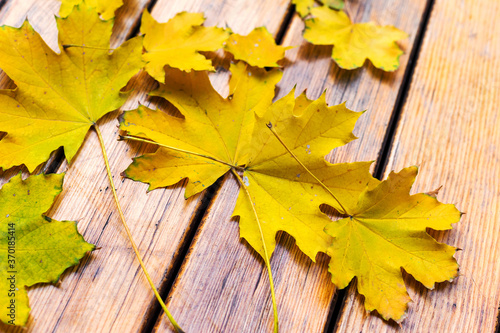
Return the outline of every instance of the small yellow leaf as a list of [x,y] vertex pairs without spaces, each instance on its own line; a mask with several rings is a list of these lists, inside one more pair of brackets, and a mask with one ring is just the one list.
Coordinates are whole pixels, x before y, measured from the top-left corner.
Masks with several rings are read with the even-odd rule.
[[86,253],[93,250],[94,246],[84,241],[82,236],[78,233],[75,222],[51,220],[43,215],[52,205],[55,198],[62,191],[63,174],[31,176],[23,182],[20,175],[13,178],[0,189],[0,287],[3,292],[0,293],[0,320],[5,323],[15,325],[25,325],[28,319],[30,310],[26,288],[39,283],[55,283],[67,268],[77,264]]
[[[85,3],[90,7],[95,8],[100,15],[103,20],[108,20],[114,18],[116,9],[117,9],[123,5],[123,0],[85,0]],[[62,0],[61,8],[59,13],[60,17],[64,18],[68,16],[72,11],[75,5],[81,4],[84,0]]]
[[374,188],[365,190],[360,196],[357,204],[348,203],[344,204],[350,216],[329,224],[325,231],[334,238],[333,243],[327,252],[331,257],[329,268],[333,283],[340,288],[346,287],[353,278],[357,278],[358,292],[365,296],[365,307],[368,311],[377,310],[384,319],[393,319],[397,321],[402,319],[410,301],[401,273],[401,267],[428,288],[433,289],[435,283],[450,280],[456,277],[458,272],[458,264],[454,258],[455,248],[438,242],[426,232],[426,228],[437,230],[451,229],[451,224],[459,221],[461,214],[453,205],[440,203],[434,197],[424,194],[408,195],[417,173],[417,167],[403,169],[400,173],[391,173],[387,179]]
[[332,10],[326,7],[316,7],[311,10],[313,17],[305,21],[306,26],[304,33],[304,38],[314,44],[319,45],[334,45],[332,53],[332,57],[341,68],[348,69],[354,69],[363,66],[366,59],[370,60],[374,66],[385,71],[395,71],[399,66],[399,57],[404,53],[395,42],[409,37],[406,33],[392,26],[379,26],[372,22],[352,24],[345,12]]
[[252,66],[263,68],[266,67],[279,67],[277,62],[285,57],[285,51],[294,47],[284,47],[277,45],[273,37],[264,26],[255,29],[246,36],[244,36],[237,34],[232,34],[225,44],[225,50],[233,54],[235,59],[244,61]]
[[159,23],[145,10],[142,20],[141,31],[145,35],[144,44],[146,51],[142,58],[148,63],[145,68],[150,75],[160,82],[164,82],[164,74],[163,69],[165,65],[188,72],[192,70],[200,71],[203,70],[214,70],[211,61],[205,58],[199,51],[215,51],[223,46],[224,41],[229,37],[229,32],[221,28],[213,27],[205,27],[201,25],[204,21],[203,14],[199,13],[190,13],[184,12],[180,13],[165,23]]

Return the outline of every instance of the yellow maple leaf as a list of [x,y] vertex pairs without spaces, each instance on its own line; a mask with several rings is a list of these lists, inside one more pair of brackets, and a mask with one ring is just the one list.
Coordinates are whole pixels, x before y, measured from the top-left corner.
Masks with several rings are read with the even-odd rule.
[[386,71],[395,71],[399,66],[399,57],[404,53],[395,42],[409,37],[406,33],[392,26],[379,26],[372,22],[364,23],[352,23],[348,16],[344,12],[332,10],[324,6],[311,9],[312,18],[305,21],[304,38],[310,42],[317,45],[334,45],[332,53],[332,57],[341,68],[348,69],[354,69],[363,66],[366,59],[370,60],[374,66]]
[[369,172],[370,162],[336,164],[332,165],[324,160],[324,156],[332,149],[355,139],[351,132],[360,114],[349,110],[343,105],[327,106],[324,95],[316,101],[310,101],[303,95],[295,100],[294,91],[272,104],[275,86],[283,74],[277,70],[267,71],[238,62],[229,68],[232,74],[229,98],[223,98],[212,88],[206,72],[196,72],[186,73],[171,68],[166,70],[165,84],[152,94],[166,98],[181,112],[184,118],[173,117],[161,111],[151,110],[143,106],[137,110],[124,113],[120,128],[129,134],[123,138],[155,143],[160,147],[156,152],[137,157],[124,173],[127,177],[150,184],[150,189],[174,184],[185,178],[189,179],[186,189],[186,198],[205,189],[227,172],[231,173],[240,185],[240,192],[232,216],[240,216],[240,235],[264,258],[269,275],[274,312],[275,333],[278,328],[277,309],[269,259],[276,246],[276,233],[283,230],[294,237],[299,248],[314,261],[318,252],[325,251],[332,239],[323,231],[329,220],[318,210],[323,198],[315,193],[320,184],[302,169],[295,159],[269,129],[268,124],[272,124],[273,131],[282,137],[287,147],[311,169],[315,171],[335,195],[350,200],[374,181]]
[[119,91],[143,65],[141,60],[142,46],[142,38],[132,38],[110,54],[109,47],[112,23],[100,20],[94,9],[84,4],[76,7],[71,16],[66,19],[58,19],[60,54],[54,53],[26,21],[20,29],[4,26],[0,28],[0,66],[17,85],[17,89],[0,91],[0,131],[8,133],[0,142],[1,159],[0,168],[7,169],[13,166],[25,164],[31,172],[36,166],[47,160],[51,152],[63,146],[67,160],[71,161],[82,143],[89,128],[103,115],[120,107],[127,97]]
[[450,280],[456,277],[458,272],[458,264],[454,258],[455,248],[438,242],[426,232],[426,228],[437,230],[451,229],[451,224],[459,221],[461,214],[453,205],[440,203],[432,196],[422,193],[409,196],[409,192],[417,173],[417,167],[411,167],[389,175],[388,179],[371,188],[366,189],[360,196],[357,203],[345,203],[345,208],[350,216],[329,224],[325,231],[335,239],[327,252],[331,257],[329,268],[333,283],[340,288],[346,287],[353,278],[357,277],[357,288],[359,293],[365,296],[365,307],[368,311],[377,310],[384,319],[402,320],[410,300],[402,276],[401,267],[428,288],[433,289],[435,283]]
[[[292,3],[296,5],[296,10],[302,18],[308,15],[313,7],[315,0],[292,0]],[[330,8],[334,9],[339,10],[343,9],[345,4],[343,0],[326,0],[322,1],[317,2],[322,3]]]
[[29,317],[30,311],[26,286],[30,287],[38,283],[55,283],[68,267],[78,264],[79,260],[88,252],[93,250],[94,246],[84,241],[82,236],[78,233],[75,222],[53,220],[43,215],[51,207],[56,196],[61,192],[64,174],[30,176],[24,182],[20,175],[14,177],[0,189],[0,287],[3,291],[0,295],[0,320],[5,323],[13,325],[25,325]]
[[[97,11],[101,16],[103,20],[108,20],[114,18],[116,9],[117,9],[123,5],[123,0],[85,0],[85,2],[89,7],[96,8]],[[84,0],[62,0],[62,2],[59,13],[59,16],[63,18],[67,17],[71,12],[75,6],[80,4],[84,2]]]
[[201,25],[205,20],[202,13],[192,13],[184,12],[180,13],[165,23],[158,23],[146,10],[142,16],[141,32],[145,34],[144,43],[144,47],[146,51],[143,58],[147,63],[145,68],[148,73],[158,81],[163,82],[165,74],[163,71],[165,65],[185,71],[189,72],[192,70],[214,70],[211,61],[205,58],[199,51],[215,51],[223,46],[223,42],[227,40],[229,32],[224,29],[215,27],[205,27]]
[[277,62],[285,57],[285,51],[294,47],[285,47],[277,45],[273,37],[264,26],[256,28],[246,36],[244,36],[237,34],[232,34],[224,45],[225,50],[233,54],[235,59],[244,61],[249,65],[262,68],[267,67],[280,67]]
[[[186,190],[186,198],[207,188],[228,171],[237,172],[246,186],[242,187],[234,213],[241,217],[241,234],[259,254],[265,257],[265,247],[269,256],[274,251],[276,232],[283,230],[293,236],[301,250],[314,260],[318,251],[325,251],[331,239],[322,231],[328,222],[318,208],[321,203],[314,191],[318,184],[306,174],[268,129],[265,123],[270,122],[299,158],[327,181],[338,195],[350,197],[362,190],[372,179],[368,172],[370,162],[332,165],[324,161],[324,156],[334,148],[344,144],[355,138],[351,132],[360,113],[349,111],[344,104],[328,107],[323,96],[315,101],[309,101],[303,96],[295,100],[293,91],[275,103],[271,102],[274,95],[274,88],[281,76],[280,71],[249,70],[243,62],[231,66],[231,85],[233,93],[230,99],[224,99],[213,89],[206,73],[194,72],[190,74],[168,69],[165,81],[153,95],[164,97],[177,107],[185,118],[175,118],[161,111],[155,111],[142,107],[135,111],[125,112],[120,128],[133,136],[138,136],[152,140],[160,146],[157,152],[137,158],[125,172],[127,177],[150,184],[150,189],[174,184],[185,178],[189,178]],[[264,243],[258,228],[262,229]]]

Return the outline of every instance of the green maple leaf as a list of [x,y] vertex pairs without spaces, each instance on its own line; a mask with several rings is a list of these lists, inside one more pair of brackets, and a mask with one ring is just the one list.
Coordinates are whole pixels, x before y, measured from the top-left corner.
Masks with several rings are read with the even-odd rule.
[[30,310],[26,288],[39,283],[52,283],[57,282],[60,276],[67,268],[77,264],[86,253],[93,250],[94,246],[85,242],[82,236],[78,233],[75,222],[53,220],[43,215],[52,205],[54,200],[61,191],[64,174],[30,176],[24,182],[20,175],[13,178],[0,189],[0,287],[1,291],[0,296],[0,320],[5,323],[16,325],[23,325],[27,322]]

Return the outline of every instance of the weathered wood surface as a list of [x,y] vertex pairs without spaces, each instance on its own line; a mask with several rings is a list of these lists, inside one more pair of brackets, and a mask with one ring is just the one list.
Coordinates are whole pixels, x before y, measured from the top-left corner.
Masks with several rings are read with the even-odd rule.
[[494,332],[498,317],[500,298],[500,139],[500,25],[498,21],[500,14],[500,2],[492,0],[449,2],[444,0],[436,0],[434,6],[406,102],[402,111],[402,116],[393,143],[386,173],[393,169],[398,170],[407,165],[421,165],[420,172],[416,182],[415,191],[428,191],[444,185],[438,197],[442,201],[455,203],[460,210],[466,213],[451,232],[432,232],[437,239],[462,249],[455,255],[461,267],[460,276],[452,283],[444,283],[437,285],[435,290],[428,291],[413,280],[409,279],[410,294],[414,300],[406,319],[401,327],[389,326],[377,317],[364,315],[358,299],[351,289],[340,321],[339,332]]
[[[288,23],[289,1],[158,0],[154,3],[152,15],[160,21],[165,21],[181,10],[204,11],[208,25],[228,25],[236,32],[247,33],[254,27],[264,25],[276,36],[285,31],[283,44],[301,46],[287,52],[286,69],[277,96],[282,96],[296,84],[298,93],[306,88],[309,98],[316,98],[327,88],[327,102],[335,104],[345,101],[352,110],[366,110],[354,132],[360,139],[334,151],[328,158],[333,161],[377,160],[399,99],[409,93],[391,148],[386,172],[413,164],[422,165],[415,189],[425,191],[444,185],[439,198],[445,202],[454,202],[466,215],[452,232],[432,233],[440,240],[464,249],[457,254],[462,276],[455,282],[438,285],[434,291],[426,291],[408,277],[410,293],[414,301],[402,326],[403,331],[436,332],[494,332],[500,297],[500,265],[496,264],[498,255],[500,166],[498,159],[499,131],[500,47],[497,43],[500,26],[495,20],[500,8],[496,0],[464,1],[460,3],[436,0],[409,91],[403,83],[405,74],[416,64],[409,64],[410,53],[415,49],[427,2],[423,0],[349,1],[349,11],[355,22],[374,20],[381,24],[392,24],[410,33],[410,38],[401,43],[406,52],[399,71],[385,74],[369,65],[354,71],[340,70],[330,59],[331,47],[313,46],[301,39],[303,23],[296,15]],[[205,194],[184,201],[182,185],[146,193],[146,185],[119,178],[132,157],[154,150],[152,146],[117,142],[116,111],[100,121],[118,192],[130,227],[155,283],[165,295],[173,282],[167,303],[180,325],[189,332],[272,332],[272,310],[267,274],[263,262],[245,242],[239,240],[238,223],[229,219],[236,200],[238,186],[231,176],[224,177],[199,226],[198,221],[204,211],[203,201],[211,198]],[[0,331],[59,332],[128,332],[149,331],[164,332],[172,330],[151,293],[119,221],[110,192],[96,135],[91,131],[66,177],[64,191],[48,215],[58,219],[77,219],[84,238],[102,248],[85,258],[79,266],[66,272],[58,286],[42,286],[29,291],[33,311],[27,329],[12,329],[0,324]],[[402,330],[372,315],[365,315],[360,297],[351,288],[336,325],[328,325],[337,296],[326,269],[328,257],[320,254],[315,265],[297,249],[292,238],[282,234],[271,262],[275,281],[282,332],[319,332],[328,329],[343,332],[370,332]],[[27,14],[38,19],[38,28],[51,45],[56,45],[55,26],[47,12],[57,12],[57,0],[7,0],[0,10],[0,23],[19,24]],[[126,5],[118,11],[112,45],[117,45],[134,34],[141,12],[150,2],[146,0],[126,0]],[[144,93],[155,84],[142,73],[132,83],[136,90],[124,107],[153,103]],[[68,168],[58,153],[48,164],[52,170],[63,171]],[[12,88],[12,82],[0,73],[0,88]],[[225,90],[224,75],[213,81],[219,91]],[[3,173],[0,184],[16,173],[18,169]],[[189,243],[196,227],[196,235],[185,258],[183,250]],[[176,278],[174,269],[182,260],[183,265]]]

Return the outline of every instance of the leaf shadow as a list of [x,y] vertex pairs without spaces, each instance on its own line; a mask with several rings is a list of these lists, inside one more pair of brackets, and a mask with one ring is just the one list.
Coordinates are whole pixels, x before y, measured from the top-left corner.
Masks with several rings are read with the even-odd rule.
[[[297,55],[297,59],[301,61],[309,61],[314,62],[328,58],[331,58],[333,47],[332,45],[316,45],[305,41],[298,49]],[[291,65],[285,61],[284,66]]]
[[382,70],[382,69],[377,68],[368,60],[366,60],[364,66],[367,70],[367,71],[374,81],[379,82],[383,85],[390,85],[395,84],[395,82],[400,74],[398,71],[405,70],[399,68],[394,71],[391,72]]
[[305,91],[308,98],[312,100],[319,98],[326,90],[345,90],[354,81],[359,81],[364,71],[363,67],[352,70],[348,70],[340,68],[331,57],[333,45],[315,45],[304,41],[300,47],[296,50],[291,49],[283,63],[285,67],[283,79],[278,85],[281,91],[276,99],[283,96],[295,86],[296,90],[295,94],[296,96]]
[[208,59],[212,61],[212,64],[214,68],[219,68],[221,67],[226,69],[227,71],[230,67],[230,63],[234,62],[234,56],[230,53],[224,50],[224,49],[220,49],[216,51],[202,51],[198,52],[203,55]]

